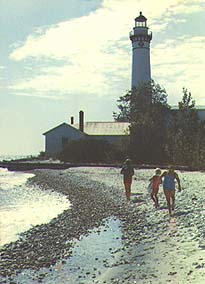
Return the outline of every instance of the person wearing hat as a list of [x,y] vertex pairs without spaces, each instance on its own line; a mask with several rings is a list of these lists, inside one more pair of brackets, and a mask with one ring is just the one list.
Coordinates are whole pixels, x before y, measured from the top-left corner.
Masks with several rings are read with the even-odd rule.
[[123,174],[123,178],[125,190],[125,194],[128,201],[130,200],[131,192],[132,177],[134,174],[134,169],[132,165],[131,166],[131,161],[130,159],[126,159],[120,173]]
[[178,185],[178,189],[179,193],[181,191],[181,187],[180,180],[177,174],[172,166],[169,166],[167,170],[162,173],[161,178],[163,178],[163,188],[166,199],[169,212],[170,217],[172,213],[173,212],[171,211],[175,209],[175,180],[177,181]]
[[161,176],[161,170],[160,168],[156,168],[155,173],[149,180],[151,183],[151,190],[150,195],[152,199],[154,202],[156,208],[160,207],[159,206],[158,198],[157,194],[158,194],[160,183],[161,185],[161,179],[160,174]]

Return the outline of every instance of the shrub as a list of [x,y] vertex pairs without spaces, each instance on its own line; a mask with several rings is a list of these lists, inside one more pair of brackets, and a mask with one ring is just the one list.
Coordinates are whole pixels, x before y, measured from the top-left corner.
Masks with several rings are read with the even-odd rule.
[[110,162],[118,160],[120,160],[123,155],[122,153],[117,147],[105,140],[101,140],[93,139],[85,138],[87,139],[82,139],[75,141],[70,141],[65,147],[58,157],[61,161],[68,162]]

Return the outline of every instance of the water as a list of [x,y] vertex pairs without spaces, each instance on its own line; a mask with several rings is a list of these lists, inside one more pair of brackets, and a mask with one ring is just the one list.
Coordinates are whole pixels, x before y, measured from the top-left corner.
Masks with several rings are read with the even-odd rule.
[[47,190],[45,191],[37,187],[26,186],[27,179],[35,175],[29,173],[15,172],[10,172],[6,169],[0,168],[0,229],[1,235],[0,242],[0,246],[15,241],[19,238],[19,234],[28,230],[34,226],[40,224],[47,223],[59,214],[70,207],[70,203],[64,195]]
[[29,158],[37,155],[0,155],[0,162],[7,161],[22,159]]
[[65,284],[69,283],[70,284],[82,283],[86,284],[99,283],[95,281],[100,281],[104,283],[103,275],[108,273],[108,264],[111,265],[117,261],[113,254],[121,247],[121,238],[122,234],[119,220],[111,218],[106,220],[105,224],[93,230],[86,236],[82,236],[80,240],[76,240],[71,257],[67,259],[62,263],[62,259],[58,261],[55,266],[48,268],[42,268],[38,271],[26,269],[21,273],[14,277],[12,277],[15,283],[31,284],[30,283],[36,284],[40,282],[46,284],[54,284],[58,283]]

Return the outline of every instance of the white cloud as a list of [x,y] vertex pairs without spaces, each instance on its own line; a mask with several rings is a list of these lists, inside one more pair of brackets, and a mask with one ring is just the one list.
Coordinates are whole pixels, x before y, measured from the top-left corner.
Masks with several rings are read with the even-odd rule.
[[[100,8],[86,16],[59,23],[48,28],[38,29],[34,34],[29,36],[25,42],[16,47],[10,55],[10,59],[14,60],[18,62],[24,60],[25,65],[32,58],[35,65],[35,58],[42,61],[46,58],[65,61],[61,66],[55,67],[50,63],[48,68],[42,67],[39,71],[39,75],[25,79],[14,84],[11,88],[19,92],[39,96],[47,96],[53,98],[49,93],[57,92],[61,94],[85,93],[93,95],[105,95],[110,96],[121,95],[126,89],[130,87],[131,49],[131,45],[128,35],[134,24],[134,19],[138,14],[141,9],[148,18],[148,22],[155,33],[164,30],[172,22],[175,16],[176,21],[186,21],[180,13],[192,13],[201,10],[204,1],[194,0],[167,0],[163,1],[159,0],[154,1],[142,0],[104,0]],[[163,42],[152,50],[153,75],[166,86],[179,86],[181,89],[185,80],[192,81],[192,86],[196,87],[200,83],[201,77],[196,74],[198,69],[202,69],[202,63],[199,59],[203,51],[201,39],[196,37],[192,39],[177,39]],[[201,91],[199,86],[196,91]]]
[[[0,65],[0,82],[3,78],[3,73],[5,69],[5,66]],[[0,86],[0,89],[2,89],[4,88]]]
[[172,40],[168,40],[161,44],[156,45],[152,52],[152,67],[153,73],[159,82],[165,85],[168,93],[172,94],[172,102],[176,101],[180,98],[178,94],[182,94],[182,87],[184,86],[192,92],[193,96],[197,95],[196,104],[205,104],[204,89],[203,83],[205,72],[205,52],[204,48],[205,42],[205,37],[201,37],[184,37],[176,38]]
[[[190,13],[194,11],[200,11],[203,1],[181,0],[167,0],[163,1],[159,0],[151,2],[147,0],[142,1],[138,0],[104,0],[102,7],[86,16],[57,24],[49,28],[37,29],[35,34],[28,37],[28,38],[24,44],[18,47],[11,53],[10,58],[16,60],[21,60],[30,57],[36,57],[41,56],[59,58],[69,58],[80,52],[84,53],[90,50],[98,50],[109,41],[114,42],[122,37],[126,37],[134,22],[130,22],[137,16],[139,10],[143,9],[145,15],[149,15],[149,21],[151,24],[160,21],[159,29],[164,29],[169,21],[173,21],[172,16],[177,13]],[[176,19],[178,22],[180,19]]]
[[[33,97],[46,99],[50,99],[60,101],[58,100],[63,100],[64,98],[62,94],[62,93],[47,92],[47,91],[45,92],[37,90],[36,89],[34,94],[31,90],[31,89],[24,88],[22,92],[22,90],[15,89],[15,95],[26,97]],[[11,93],[12,95],[12,92]]]

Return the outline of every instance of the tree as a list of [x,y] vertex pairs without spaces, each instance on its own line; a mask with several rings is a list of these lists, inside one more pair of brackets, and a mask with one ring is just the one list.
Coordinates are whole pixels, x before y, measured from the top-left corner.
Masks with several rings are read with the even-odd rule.
[[119,121],[130,121],[130,140],[129,153],[136,162],[143,163],[171,163],[181,165],[186,165],[204,168],[205,152],[205,122],[200,122],[198,118],[197,111],[195,107],[195,103],[190,92],[184,87],[182,91],[182,99],[178,104],[178,110],[172,110],[167,103],[167,94],[164,88],[162,88],[152,80],[151,83],[143,84],[127,92],[124,97],[120,97],[118,101],[119,113],[114,114],[115,119]]
[[120,97],[117,101],[117,106],[119,109],[119,113],[113,112],[113,116],[116,121],[121,122],[130,122],[131,120],[131,93],[133,93],[129,90],[130,91],[127,91],[125,95]]
[[130,129],[130,150],[131,154],[135,161],[142,163],[145,162],[159,162],[165,159],[164,155],[165,153],[164,149],[166,137],[166,126],[167,114],[170,108],[167,103],[167,95],[165,89],[161,87],[152,80],[151,82],[139,85],[138,88],[133,88],[132,91],[127,92],[125,96],[121,98],[117,101],[121,103],[118,106],[120,110],[119,114],[114,114],[115,119],[122,122],[122,120],[131,122]]
[[178,104],[179,108],[179,110],[183,110],[187,111],[190,110],[188,109],[193,110],[195,106],[195,100],[192,99],[192,96],[190,91],[188,94],[188,91],[184,86],[182,91],[183,93],[182,102],[181,100]]
[[96,163],[101,162],[111,162],[115,161],[122,160],[123,155],[121,149],[118,147],[114,147],[114,145],[105,140],[86,138],[85,139],[81,139],[77,141],[70,141],[59,155],[58,157],[61,161],[68,162],[92,162]]
[[199,125],[199,131],[197,147],[198,151],[198,155],[197,155],[196,159],[198,159],[198,162],[197,167],[198,165],[201,169],[205,170],[205,161],[204,163],[205,159],[205,121],[201,121]]
[[167,152],[170,159],[172,163],[179,164],[190,165],[194,165],[198,159],[199,152],[198,147],[199,147],[200,133],[200,125],[199,121],[195,107],[195,102],[192,98],[191,92],[188,93],[187,89],[183,87],[183,95],[182,99],[178,104],[179,108],[177,112],[172,115],[170,126],[168,129],[168,135]]

